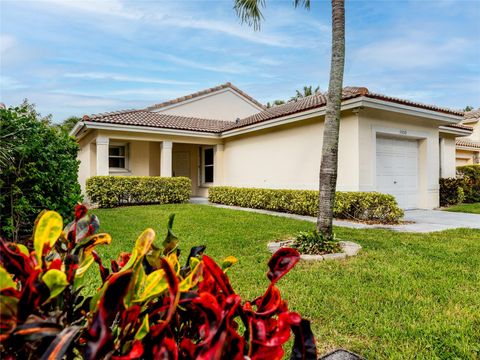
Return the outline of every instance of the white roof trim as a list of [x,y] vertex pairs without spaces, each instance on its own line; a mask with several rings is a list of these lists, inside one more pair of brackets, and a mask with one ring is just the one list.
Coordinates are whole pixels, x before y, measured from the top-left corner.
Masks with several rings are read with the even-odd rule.
[[440,126],[439,129],[440,132],[443,133],[458,135],[463,136],[467,136],[472,134],[472,131],[470,130],[463,129],[457,128],[453,128],[444,126]]
[[160,128],[141,126],[133,125],[129,125],[110,123],[103,123],[87,121],[84,121],[85,128],[94,129],[136,132],[142,133],[146,133],[166,135],[189,136],[193,137],[206,138],[220,138],[220,134],[216,133],[176,129]]
[[174,103],[163,106],[156,109],[150,110],[153,112],[161,112],[170,109],[174,108],[193,102],[215,95],[225,92],[230,92],[248,103],[260,111],[266,110],[258,105],[234,89],[230,87],[225,88],[219,89],[215,91],[200,95]]
[[432,110],[420,108],[416,106],[412,105],[400,104],[385,100],[376,99],[364,96],[358,98],[363,104],[363,106],[373,108],[402,113],[436,120],[448,123],[457,123],[463,119],[463,116],[450,114],[442,113],[437,110]]

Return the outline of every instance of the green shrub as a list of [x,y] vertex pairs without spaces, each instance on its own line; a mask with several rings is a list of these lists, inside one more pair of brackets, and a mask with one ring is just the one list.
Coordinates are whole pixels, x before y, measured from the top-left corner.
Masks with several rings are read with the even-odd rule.
[[189,200],[191,192],[191,179],[184,177],[171,177],[143,176],[95,176],[87,179],[86,188],[87,195],[92,202],[106,208],[131,204],[148,204],[155,203],[159,204],[176,203],[183,203]]
[[[318,210],[318,191],[310,190],[294,190],[272,189],[246,188],[240,188],[221,186],[209,187],[209,202],[218,203],[228,205],[262,209],[284,212],[302,215],[317,216]],[[403,211],[398,206],[393,196],[374,192],[337,192],[334,210],[334,217],[342,219],[350,219],[366,221],[373,221],[385,223],[397,223],[403,216]]]
[[465,196],[464,202],[471,203],[480,202],[480,165],[469,165],[457,167],[457,175],[465,180],[465,185],[463,188]]
[[465,200],[465,196],[464,189],[466,185],[466,181],[462,178],[440,178],[440,206],[448,206],[455,205],[461,203]]
[[5,109],[0,109],[0,235],[17,240],[28,237],[32,230],[32,225],[39,211],[44,208],[54,209],[66,218],[70,220],[70,210],[81,198],[77,175],[79,162],[77,160],[78,145],[75,140],[51,124],[49,118],[41,118],[32,105],[25,103],[18,107]]
[[337,240],[328,240],[324,239],[322,234],[321,234],[316,230],[311,231],[298,233],[295,237],[293,247],[297,249],[300,253],[305,254],[316,254],[320,255],[323,254],[338,253],[342,251],[341,247]]

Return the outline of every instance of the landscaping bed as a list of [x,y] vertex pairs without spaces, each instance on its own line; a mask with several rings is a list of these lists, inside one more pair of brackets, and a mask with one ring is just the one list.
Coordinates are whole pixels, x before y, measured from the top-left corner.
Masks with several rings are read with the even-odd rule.
[[[263,189],[259,188],[243,188],[223,186],[214,186],[209,188],[209,201],[213,203],[283,212],[301,215],[318,216],[318,191],[312,190]],[[374,192],[337,192],[333,210],[335,218],[381,224],[399,224],[404,214],[403,210],[399,208],[395,198],[391,195]]]
[[[457,358],[470,359],[480,358],[480,311],[479,283],[480,253],[480,231],[463,229],[427,234],[398,233],[385,230],[356,230],[345,228],[335,228],[338,238],[348,239],[363,246],[358,256],[342,261],[301,262],[278,285],[291,310],[299,312],[312,321],[312,326],[321,354],[337,348],[349,349],[367,359]],[[268,284],[265,265],[271,255],[266,248],[267,243],[276,239],[286,239],[302,231],[312,230],[314,225],[308,222],[259,214],[190,204],[127,207],[94,210],[101,220],[101,231],[109,232],[113,239],[111,246],[99,248],[99,252],[108,258],[117,258],[118,254],[131,248],[132,242],[145,228],[152,227],[159,233],[163,233],[169,214],[176,213],[175,229],[182,242],[182,248],[203,244],[207,245],[207,254],[218,261],[232,254],[240,261],[228,272],[234,286],[244,298],[255,298]],[[92,291],[96,291],[96,284],[86,282]]]

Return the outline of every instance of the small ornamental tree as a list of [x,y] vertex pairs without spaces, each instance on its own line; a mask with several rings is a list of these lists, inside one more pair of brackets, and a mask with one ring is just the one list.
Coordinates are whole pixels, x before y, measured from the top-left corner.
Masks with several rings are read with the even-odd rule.
[[[269,261],[267,274],[270,284],[264,294],[251,301],[244,302],[231,286],[226,272],[237,260],[230,255],[219,265],[204,253],[205,246],[193,247],[182,265],[179,260],[178,240],[172,230],[173,216],[170,217],[167,235],[162,243],[155,241],[155,232],[148,228],[138,237],[131,252],[122,254],[106,266],[95,250],[97,245],[112,243],[109,234],[96,234],[100,224],[96,216],[88,215],[85,207],[79,204],[75,210],[75,220],[63,229],[62,217],[54,211],[44,211],[36,220],[33,237],[33,251],[29,251],[26,246],[0,240],[0,350],[4,359],[177,359],[280,360],[284,355],[284,346],[293,331],[294,337],[291,359],[316,360],[316,347],[309,323],[298,314],[289,310],[276,284],[299,261],[299,253],[293,249],[284,248],[277,251]],[[93,296],[84,291],[85,274],[92,265],[98,266],[101,285]]]
[[17,241],[21,240],[32,231],[32,225],[38,212],[44,208],[55,209],[65,217],[69,216],[72,208],[80,199],[80,187],[77,180],[78,164],[77,158],[78,146],[76,141],[58,128],[50,124],[49,118],[41,118],[32,105],[24,102],[22,106],[0,110],[0,234]]

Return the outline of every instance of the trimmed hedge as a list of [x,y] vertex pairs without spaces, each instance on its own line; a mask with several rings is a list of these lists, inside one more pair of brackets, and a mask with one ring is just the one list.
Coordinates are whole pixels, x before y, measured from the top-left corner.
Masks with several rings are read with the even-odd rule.
[[191,192],[191,180],[186,177],[173,177],[141,176],[95,176],[88,179],[86,183],[86,191],[90,201],[97,204],[101,207],[109,208],[123,205],[138,204],[152,204],[183,203],[189,200]]
[[465,180],[465,186],[462,188],[465,194],[465,198],[464,202],[471,203],[480,202],[480,164],[475,165],[469,165],[457,167],[457,175]]
[[455,205],[461,203],[465,200],[465,196],[464,189],[466,185],[466,181],[462,178],[440,178],[440,206],[448,206]]
[[[241,188],[222,186],[209,187],[209,201],[215,203],[236,206],[269,210],[291,213],[302,215],[317,216],[318,212],[318,191],[310,190],[295,190],[273,189],[247,188]],[[404,214],[403,210],[399,208],[395,199],[392,195],[383,194],[375,192],[337,192],[334,210],[334,217],[341,219],[352,219],[366,221],[372,221],[386,223],[398,223]]]

